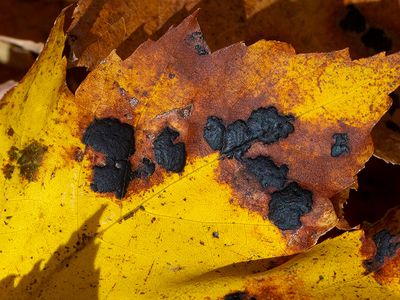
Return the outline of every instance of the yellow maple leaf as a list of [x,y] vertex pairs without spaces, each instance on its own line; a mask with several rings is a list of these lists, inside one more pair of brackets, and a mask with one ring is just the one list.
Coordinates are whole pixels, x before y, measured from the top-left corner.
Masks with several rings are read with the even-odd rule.
[[[156,42],[147,41],[124,61],[113,52],[90,74],[73,95],[65,85],[66,59],[62,56],[65,40],[62,15],[57,22],[41,56],[22,82],[2,99],[0,114],[2,135],[0,153],[3,161],[0,179],[3,189],[0,200],[4,222],[0,224],[1,256],[5,263],[0,270],[4,288],[11,297],[67,298],[72,293],[81,298],[134,297],[154,298],[173,296],[181,285],[212,270],[235,263],[262,258],[274,258],[301,252],[315,244],[319,236],[337,224],[337,218],[329,198],[353,184],[354,176],[373,153],[369,131],[389,106],[388,94],[399,84],[400,54],[351,61],[346,51],[318,54],[296,55],[289,44],[261,41],[248,48],[240,43],[211,54],[193,15]],[[214,150],[204,131],[210,117],[218,118],[226,130],[222,137],[224,146]],[[240,120],[253,136],[230,145],[229,126]],[[261,176],[257,166],[257,157],[281,175]],[[258,121],[258,114],[272,114],[277,121],[271,130]],[[262,134],[250,129],[253,117],[253,126],[262,126]],[[208,296],[199,290],[193,297]],[[220,287],[216,286],[212,295],[219,295]]]

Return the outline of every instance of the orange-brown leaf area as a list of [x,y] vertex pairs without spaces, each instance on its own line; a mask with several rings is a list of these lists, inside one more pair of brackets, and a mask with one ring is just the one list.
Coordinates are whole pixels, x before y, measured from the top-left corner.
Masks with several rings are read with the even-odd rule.
[[[62,198],[72,190],[84,200],[84,222],[64,231],[59,223],[56,231],[63,239],[49,256],[31,255],[31,271],[24,274],[13,268],[0,282],[0,289],[8,292],[1,299],[38,298],[59,299],[82,290],[89,299],[120,298],[128,289],[106,283],[104,276],[128,278],[136,297],[246,299],[399,298],[400,248],[400,213],[398,197],[399,166],[400,158],[400,111],[398,87],[400,83],[400,3],[390,0],[372,1],[202,0],[154,1],[132,0],[80,0],[68,9],[64,26],[66,39],[59,33],[57,45],[50,46],[52,37],[41,55],[54,60],[55,69],[62,68],[54,92],[58,100],[45,108],[49,114],[37,123],[54,122],[55,131],[28,137],[34,131],[27,120],[21,128],[7,126],[8,120],[0,120],[5,132],[2,170],[5,203],[30,195],[28,187],[42,184],[43,195],[60,189]],[[0,34],[44,42],[58,11],[72,1],[36,2],[17,1],[1,21]],[[242,252],[220,259],[217,247],[210,251],[208,241],[193,246],[183,226],[208,226],[207,232],[218,223],[227,225],[250,227]],[[167,261],[169,270],[188,272],[186,280],[166,278],[155,254],[171,249],[176,252],[174,267]],[[218,256],[213,262],[202,262],[207,256],[186,261],[190,247],[203,247]],[[41,64],[40,58],[21,83],[40,84]],[[131,253],[121,246],[124,240],[146,258],[135,265],[125,262]],[[79,169],[79,184],[72,179],[67,185],[58,183],[58,172],[71,172]],[[0,79],[19,79],[23,71],[8,66],[0,72]],[[0,100],[0,108],[12,111],[15,89]],[[224,230],[211,230],[210,239],[223,242]],[[162,291],[153,290],[162,280],[175,283]],[[5,208],[1,215],[7,228],[13,217]],[[154,228],[160,232],[147,234],[153,249],[139,240]],[[27,87],[25,100],[14,104],[22,110],[30,92]],[[142,270],[123,273],[123,264]],[[20,260],[27,266],[29,255],[23,254]],[[132,279],[145,282],[140,290]],[[110,261],[115,261],[115,272],[110,271]],[[120,207],[120,216],[109,212]],[[39,224],[44,212],[32,224]],[[220,250],[234,245],[226,242]],[[14,184],[17,174],[21,187]],[[48,16],[43,23],[36,18]],[[171,244],[183,241],[182,246]]]
[[[252,1],[237,0],[233,1],[209,1],[193,0],[164,2],[148,1],[130,1],[115,0],[111,1],[80,1],[74,12],[74,20],[69,28],[71,50],[70,59],[77,65],[91,68],[108,55],[114,47],[122,58],[128,57],[146,38],[159,39],[171,25],[178,23],[195,10],[200,7],[199,22],[211,50],[216,50],[243,40],[249,45],[261,39],[285,41],[291,44],[298,53],[333,51],[349,47],[351,56],[357,58],[372,55],[381,51],[392,53],[400,49],[400,26],[397,16],[400,10],[398,1],[393,0],[371,1],[317,1],[313,0],[299,1],[280,1],[276,0]],[[377,155],[389,162],[396,163],[400,161],[398,153],[399,145],[400,117],[394,108],[379,124],[373,134]],[[398,94],[394,93],[392,99],[398,107]],[[397,146],[386,146],[393,144]]]
[[[331,63],[355,67],[364,61],[352,62],[345,52],[325,54],[296,55],[293,49],[282,43],[262,43],[248,49],[241,43],[211,54],[194,17],[189,17],[178,27],[169,31],[156,42],[146,42],[123,62],[113,52],[96,70],[92,71],[76,92],[75,104],[86,109],[80,112],[79,126],[81,130],[77,135],[82,136],[93,120],[93,112],[98,119],[117,118],[123,122],[134,125],[137,143],[132,165],[138,165],[143,158],[149,158],[153,161],[158,161],[153,152],[155,139],[165,128],[170,127],[179,133],[179,141],[184,142],[188,160],[208,155],[213,152],[203,136],[203,129],[209,117],[216,117],[225,122],[223,126],[247,119],[260,107],[273,107],[283,116],[291,115],[294,132],[266,147],[263,142],[248,143],[249,152],[243,156],[232,151],[227,156],[240,155],[239,159],[225,159],[220,161],[219,181],[230,185],[237,195],[232,203],[267,216],[272,194],[283,187],[269,184],[265,193],[260,184],[246,169],[243,160],[260,157],[270,157],[275,165],[289,168],[283,186],[287,182],[300,187],[298,194],[308,190],[313,196],[312,210],[306,209],[300,216],[308,212],[302,219],[302,228],[286,225],[286,229],[300,229],[294,234],[287,235],[294,247],[306,248],[314,243],[319,236],[337,223],[332,204],[328,199],[343,189],[352,185],[355,175],[371,154],[369,131],[376,120],[365,120],[364,125],[353,123],[351,115],[338,121],[325,114],[340,96],[335,96],[316,106],[307,105],[301,86],[306,79],[298,74],[303,71],[319,77]],[[346,145],[348,152],[338,157],[332,154],[335,134],[342,132],[352,140]],[[285,81],[280,80],[292,72],[291,68],[281,68],[300,63],[305,69],[298,69]],[[128,186],[127,195],[140,192],[141,182]],[[154,183],[162,179],[165,171],[157,168],[151,179]],[[379,65],[382,58],[377,57],[367,63]],[[378,112],[371,103],[368,107],[368,112],[373,114]],[[330,88],[315,82],[317,89]],[[326,127],[316,126],[323,120],[327,121]],[[259,66],[256,61],[262,57],[264,63]],[[134,111],[130,99],[135,99]],[[298,114],[292,111],[298,106]],[[101,104],[97,99],[106,99]],[[289,187],[285,192],[293,192]]]

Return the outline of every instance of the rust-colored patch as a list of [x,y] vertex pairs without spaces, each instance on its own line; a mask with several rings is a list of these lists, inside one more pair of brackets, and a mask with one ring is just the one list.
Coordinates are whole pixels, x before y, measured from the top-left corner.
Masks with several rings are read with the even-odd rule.
[[[272,277],[267,280],[262,278],[260,279],[252,279],[248,280],[246,287],[247,293],[251,295],[257,299],[295,299],[302,300],[313,298],[309,296],[311,295],[306,295],[303,291],[304,282],[298,278],[293,276],[288,275],[287,278],[280,278]],[[286,282],[286,285],[282,285],[282,282]]]
[[11,161],[13,161],[17,160],[18,156],[19,149],[17,147],[13,146],[12,146],[7,153],[9,157],[10,162]]
[[223,300],[255,300],[256,298],[254,296],[250,295],[245,291],[236,291],[225,295],[223,298]]
[[[362,240],[361,254],[365,257],[364,264],[367,273],[374,272],[373,276],[377,282],[384,284],[393,281],[400,272],[400,225],[398,221],[400,217],[400,206],[389,211],[383,219],[372,225],[365,225],[366,236]],[[384,239],[386,236],[386,242]]]
[[73,152],[73,159],[78,162],[82,162],[83,161],[84,153],[79,147],[76,147]]
[[16,167],[10,164],[6,164],[3,168],[2,170],[3,170],[4,177],[7,179],[11,179],[13,173],[15,168]]
[[37,141],[33,141],[28,145],[20,151],[20,155],[17,161],[20,171],[21,176],[29,181],[35,181],[38,169],[42,163],[44,155],[48,148]]

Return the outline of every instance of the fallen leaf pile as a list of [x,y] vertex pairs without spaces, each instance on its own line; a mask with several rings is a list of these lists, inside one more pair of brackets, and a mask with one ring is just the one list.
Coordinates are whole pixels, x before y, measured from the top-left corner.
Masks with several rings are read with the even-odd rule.
[[[400,23],[394,13],[394,1],[328,1],[251,1],[166,1],[83,0],[61,11],[37,60],[18,84],[6,83],[0,103],[0,154],[1,160],[0,235],[0,299],[222,299],[400,299],[400,209],[398,199],[370,224],[353,205],[351,195],[358,186],[357,175],[374,154],[394,164],[399,162],[400,121],[397,89],[400,85]],[[372,201],[379,203],[384,196],[377,193]],[[364,191],[364,182],[360,180],[359,193]]]

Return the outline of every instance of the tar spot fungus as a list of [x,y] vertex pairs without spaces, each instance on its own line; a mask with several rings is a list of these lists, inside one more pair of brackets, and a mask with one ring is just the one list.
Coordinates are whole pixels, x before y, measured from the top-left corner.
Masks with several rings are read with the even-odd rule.
[[384,31],[382,29],[371,27],[366,33],[362,35],[361,40],[365,47],[374,49],[377,52],[388,51],[392,49],[392,43],[391,39],[386,36]]
[[210,54],[209,53],[209,50],[207,45],[205,42],[202,32],[198,31],[197,31],[188,35],[187,39],[189,42],[189,43],[194,45],[194,48],[197,54],[201,56]]
[[135,178],[140,178],[144,179],[149,177],[154,173],[155,169],[155,165],[151,160],[147,158],[144,158],[143,157],[141,166],[136,170],[132,172],[132,179]]
[[348,134],[344,133],[337,133],[333,135],[334,143],[331,148],[331,156],[334,157],[338,157],[344,154],[346,154],[350,153],[349,141]]
[[113,118],[106,118],[104,119],[95,119],[86,130],[83,137],[83,142],[87,145],[92,147],[95,151],[100,152],[105,155],[106,161],[104,166],[95,166],[93,169],[93,177],[91,187],[93,191],[103,193],[110,192],[114,192],[119,199],[123,198],[127,190],[131,175],[131,167],[129,157],[135,152],[134,139],[134,130],[132,126]]
[[249,149],[251,145],[250,143],[252,139],[252,134],[245,121],[241,120],[237,120],[227,126],[225,133],[223,146],[221,150],[221,154],[225,154],[229,157],[234,157],[238,159],[243,156],[244,153]]
[[213,116],[209,117],[208,116],[207,122],[204,128],[203,135],[203,136],[209,145],[213,150],[221,150],[223,146],[224,137],[225,131],[226,130],[224,125],[221,119]]
[[292,182],[282,190],[273,192],[271,195],[271,199],[269,203],[269,208],[268,217],[280,230],[295,230],[300,228],[302,224],[301,225],[300,217],[311,211],[313,202],[312,196],[311,192],[300,187],[298,183]]
[[374,235],[373,239],[376,246],[376,252],[373,258],[364,262],[364,265],[368,272],[376,271],[380,269],[384,263],[385,257],[391,257],[395,256],[397,250],[400,249],[400,242],[393,242],[392,240],[394,237],[388,230],[384,229]]
[[106,163],[104,167],[95,166],[93,170],[93,182],[91,183],[91,187],[93,191],[101,193],[114,192],[117,198],[121,199],[125,195],[130,179],[130,163],[127,161],[118,161],[114,163]]
[[250,296],[247,292],[237,291],[239,292],[234,292],[226,295],[224,296],[224,300],[256,300],[256,297],[252,296]]
[[248,125],[253,134],[255,138],[266,144],[271,144],[276,142],[282,138],[287,138],[289,134],[293,132],[294,128],[291,122],[294,122],[294,117],[290,115],[285,116],[280,114],[275,107],[271,106],[267,108],[260,108],[252,112],[248,120]]
[[229,158],[234,157],[240,160],[244,153],[250,148],[252,143],[258,141],[268,144],[274,143],[283,138],[287,138],[289,134],[294,131],[294,127],[292,123],[295,117],[289,115],[285,116],[280,114],[275,107],[270,106],[266,108],[260,108],[253,111],[247,121],[242,120],[238,120],[230,124],[225,128],[222,120],[216,117],[212,116],[208,118],[204,130],[204,138],[213,150],[219,150]]
[[29,181],[34,181],[36,178],[37,172],[43,160],[44,155],[47,150],[47,147],[36,141],[34,141],[20,151],[19,156],[17,163],[19,167],[21,176]]
[[185,145],[182,141],[175,144],[172,142],[179,136],[178,132],[168,127],[166,127],[156,138],[153,144],[156,161],[157,163],[168,171],[175,172],[182,172],[186,163],[186,154]]
[[353,5],[349,5],[348,7],[347,5],[347,13],[344,19],[341,20],[340,25],[343,30],[346,31],[358,33],[363,33],[366,29],[366,21],[364,17],[357,8]]
[[264,156],[258,156],[255,158],[244,158],[243,160],[246,167],[247,171],[253,174],[258,180],[262,187],[266,188],[270,187],[274,187],[280,190],[283,188],[286,182],[287,178],[288,169],[287,165],[283,165],[279,167],[268,157]]
[[134,130],[132,126],[125,123],[121,123],[118,119],[110,118],[106,118],[102,119],[95,119],[86,130],[82,140],[86,145],[90,145],[94,150],[103,153],[109,158],[115,160],[125,160],[134,153],[135,149],[133,136],[134,134]]

